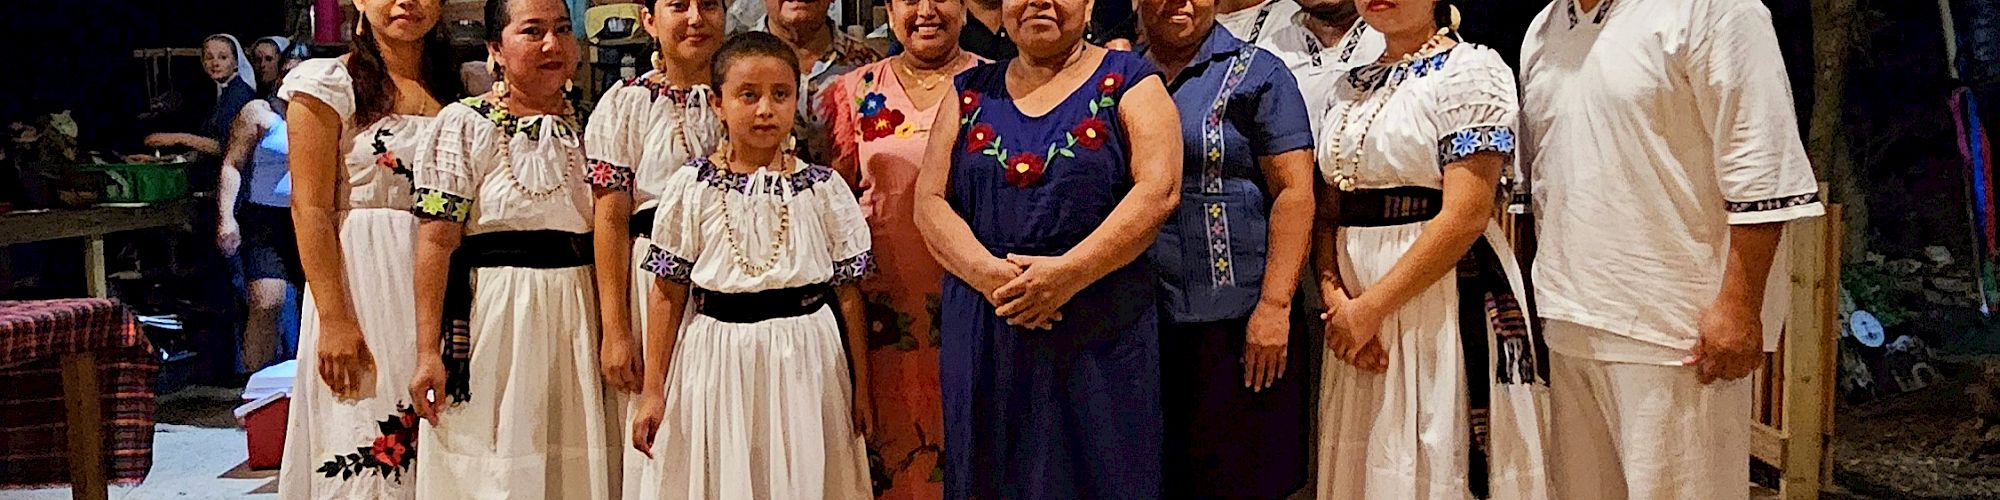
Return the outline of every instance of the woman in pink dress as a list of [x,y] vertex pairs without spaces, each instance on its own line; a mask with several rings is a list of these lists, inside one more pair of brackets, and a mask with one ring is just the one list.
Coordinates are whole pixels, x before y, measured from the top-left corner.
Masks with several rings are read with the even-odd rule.
[[929,254],[913,222],[914,185],[936,111],[953,96],[952,75],[985,61],[958,48],[957,41],[965,16],[960,0],[888,1],[889,24],[906,51],[841,75],[818,95],[817,113],[831,125],[835,156],[833,165],[844,178],[855,180],[879,260],[886,263],[879,274],[861,284],[866,298],[873,399],[878,423],[868,445],[875,493],[881,499],[940,499],[942,478],[937,459],[942,447],[942,415],[938,377],[937,307],[943,270]]

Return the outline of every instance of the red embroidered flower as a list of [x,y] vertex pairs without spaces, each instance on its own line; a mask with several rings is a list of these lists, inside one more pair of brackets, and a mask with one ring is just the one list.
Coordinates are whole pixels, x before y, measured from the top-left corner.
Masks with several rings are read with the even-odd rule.
[[1120,88],[1125,80],[1122,74],[1117,72],[1105,74],[1099,81],[1099,86],[1100,92],[1107,94],[1111,94]]
[[398,162],[394,152],[385,152],[376,156],[376,165],[380,167],[394,170],[398,168]]
[[1031,186],[1037,182],[1043,175],[1045,164],[1044,158],[1037,154],[1030,152],[1018,152],[1008,159],[1005,164],[1005,178],[1008,183],[1017,187],[1024,188]]
[[1104,121],[1094,115],[1086,118],[1070,131],[1077,143],[1089,149],[1096,150],[1101,148],[1108,137],[1108,130]]
[[980,123],[973,126],[967,135],[964,148],[968,152],[975,152],[985,147],[993,142],[997,136],[994,130],[989,124],[984,123]]
[[407,450],[403,443],[397,440],[395,434],[379,436],[374,442],[371,448],[371,452],[374,458],[381,463],[393,466],[401,464]]
[[885,109],[873,116],[864,118],[862,122],[862,137],[865,142],[894,135],[896,128],[904,122],[905,116],[900,110],[892,109]]
[[413,411],[403,411],[400,415],[400,419],[403,429],[415,430],[418,417]]
[[981,96],[977,93],[971,90],[961,91],[959,98],[960,102],[961,114],[965,114],[969,113],[980,105],[981,101]]

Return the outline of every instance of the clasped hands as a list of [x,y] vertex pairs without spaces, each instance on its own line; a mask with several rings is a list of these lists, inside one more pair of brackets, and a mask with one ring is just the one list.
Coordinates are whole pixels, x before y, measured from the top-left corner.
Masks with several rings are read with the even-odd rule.
[[1060,309],[1089,282],[1078,271],[1067,256],[1046,257],[1010,254],[1003,258],[986,259],[967,279],[968,283],[981,293],[996,310],[997,315],[1007,320],[1008,324],[1031,329],[1049,330],[1063,318]]
[[1379,373],[1386,371],[1388,358],[1381,342],[1380,335],[1387,313],[1368,296],[1348,298],[1345,291],[1339,288],[1325,288],[1327,311],[1320,316],[1326,322],[1325,335],[1326,348],[1330,354],[1355,367],[1365,371]]

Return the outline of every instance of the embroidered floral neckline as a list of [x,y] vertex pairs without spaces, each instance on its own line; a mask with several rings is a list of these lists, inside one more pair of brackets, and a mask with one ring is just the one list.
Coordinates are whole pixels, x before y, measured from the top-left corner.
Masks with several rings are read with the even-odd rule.
[[862,142],[868,142],[892,136],[903,139],[913,138],[917,132],[915,123],[908,122],[905,113],[901,110],[888,107],[886,95],[874,90],[879,81],[875,71],[867,71],[861,77],[860,94],[855,97],[854,104],[860,118],[856,133]]
[[999,164],[1007,183],[1023,189],[1036,185],[1043,176],[1048,166],[1058,157],[1075,158],[1074,147],[1081,146],[1090,150],[1100,150],[1109,138],[1109,131],[1105,119],[1101,116],[1115,107],[1117,103],[1115,96],[1125,85],[1125,76],[1119,72],[1109,72],[1096,79],[1097,97],[1088,101],[1089,114],[1066,132],[1063,139],[1051,143],[1039,154],[1031,150],[1011,151],[1004,146],[1002,138],[992,126],[979,120],[984,98],[978,91],[967,90],[960,93],[961,128],[966,130],[964,138],[964,150],[992,158]]
[[[753,194],[753,179],[758,175],[753,173],[748,174],[731,171],[704,157],[690,160],[691,166],[698,168],[697,179],[712,187],[736,192],[742,194]],[[789,184],[792,192],[796,193],[805,191],[831,178],[833,170],[824,166],[806,164],[794,159],[796,166],[791,172],[774,175]],[[770,175],[768,170],[763,171]]]
[[[1592,24],[1599,25],[1603,24],[1606,19],[1607,13],[1611,8],[1615,0],[1601,0],[1597,6],[1591,20]],[[1578,0],[1566,0],[1566,9],[1570,28],[1573,29],[1578,26],[1580,21]]]
[[543,115],[531,117],[521,117],[503,109],[483,97],[473,96],[459,101],[498,126],[509,135],[524,135],[531,140],[538,140],[542,138],[541,130],[544,123],[554,124],[550,135],[569,144],[576,141],[581,127],[573,118],[565,116]]
[[1467,44],[1461,43],[1437,53],[1411,61],[1399,61],[1389,64],[1376,63],[1356,68],[1350,71],[1346,77],[1348,84],[1359,90],[1372,91],[1383,87],[1393,82],[1400,83],[1411,78],[1421,78],[1441,71],[1453,52]]

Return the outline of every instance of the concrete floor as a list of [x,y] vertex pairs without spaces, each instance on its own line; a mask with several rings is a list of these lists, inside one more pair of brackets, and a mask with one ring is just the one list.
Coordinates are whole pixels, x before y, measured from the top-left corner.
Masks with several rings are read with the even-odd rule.
[[[156,419],[153,467],[144,483],[136,486],[109,488],[109,498],[116,500],[147,500],[170,499],[203,500],[276,499],[276,471],[251,471],[241,467],[247,457],[245,438],[231,411],[239,402],[240,390],[214,387],[195,387],[160,397]],[[68,487],[32,490],[0,490],[0,500],[68,500],[71,492]]]

